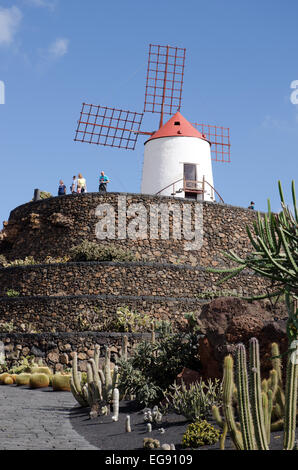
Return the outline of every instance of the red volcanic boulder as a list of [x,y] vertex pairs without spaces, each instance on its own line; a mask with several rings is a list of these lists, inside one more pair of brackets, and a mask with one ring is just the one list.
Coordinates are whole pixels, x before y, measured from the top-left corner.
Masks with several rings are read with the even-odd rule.
[[227,354],[233,354],[238,343],[243,343],[247,346],[250,338],[255,337],[259,340],[260,346],[261,368],[265,376],[271,368],[270,353],[270,346],[272,342],[276,342],[280,345],[281,352],[285,352],[287,348],[286,322],[287,316],[286,309],[282,304],[273,310],[272,307],[268,301],[254,301],[250,302],[237,298],[231,298],[223,297],[218,298],[203,306],[201,314],[199,318],[199,325],[202,332],[205,336],[199,340],[199,348],[200,358],[203,368],[200,374],[205,378],[222,378],[222,366],[224,358]]
[[187,387],[195,382],[197,382],[200,380],[201,376],[202,375],[198,372],[194,370],[184,367],[182,371],[182,372],[177,375],[176,382],[178,385],[182,385],[182,381],[186,386]]

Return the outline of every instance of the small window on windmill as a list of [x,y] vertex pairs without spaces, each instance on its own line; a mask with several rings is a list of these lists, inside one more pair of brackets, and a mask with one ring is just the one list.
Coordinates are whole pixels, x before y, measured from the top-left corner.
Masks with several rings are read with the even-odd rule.
[[174,124],[176,126],[180,126],[180,121],[175,121]]

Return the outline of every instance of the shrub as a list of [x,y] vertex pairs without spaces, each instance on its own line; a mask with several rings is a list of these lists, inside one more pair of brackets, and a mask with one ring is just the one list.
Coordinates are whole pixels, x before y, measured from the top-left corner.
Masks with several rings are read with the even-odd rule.
[[105,326],[107,331],[122,332],[135,332],[142,331],[150,329],[150,324],[151,320],[149,316],[144,314],[140,314],[136,312],[130,311],[129,307],[119,307],[117,310],[115,315],[109,320]]
[[134,257],[130,252],[113,245],[104,246],[97,243],[84,240],[80,245],[72,247],[69,253],[70,261],[133,261]]
[[182,439],[182,446],[185,448],[197,448],[201,446],[207,445],[211,445],[215,443],[219,440],[220,435],[220,431],[215,428],[211,425],[205,420],[201,421],[198,421],[189,425]]
[[24,259],[25,260],[19,259],[17,259],[7,263],[5,267],[9,267],[22,266],[32,265],[36,264],[36,262],[32,256],[29,256]]
[[138,344],[134,352],[133,356],[126,361],[120,359],[120,368],[119,389],[122,394],[126,394],[135,395],[138,402],[147,406],[158,404],[163,397],[163,393],[173,382],[178,374],[185,367],[196,369],[200,364],[198,356],[197,340],[197,336],[193,334],[179,333],[165,336],[153,343],[145,341]]
[[164,411],[173,411],[178,414],[184,416],[187,420],[194,421],[206,418],[210,412],[213,405],[219,406],[222,401],[222,389],[220,381],[217,378],[213,383],[210,378],[206,384],[201,378],[200,381],[192,384],[187,388],[183,382],[182,385],[175,384],[169,387],[169,391],[165,391],[164,395],[167,401],[167,404]]
[[13,321],[9,321],[11,322],[6,322],[0,323],[0,332],[10,333],[13,332],[14,328],[14,324]]
[[44,264],[62,264],[66,263],[70,260],[69,256],[60,257],[54,258],[50,256],[48,256],[43,260]]
[[6,293],[7,296],[10,297],[17,297],[21,294],[19,292],[12,289],[9,289]]
[[4,255],[0,255],[0,267],[5,267],[7,265],[7,261]]
[[53,197],[51,193],[50,192],[42,191],[40,193],[40,199],[44,199],[48,198]]
[[28,356],[23,358],[21,359],[23,360],[18,361],[13,367],[9,369],[9,373],[14,374],[27,373],[31,373],[31,369],[38,366],[38,365],[34,363],[34,356]]

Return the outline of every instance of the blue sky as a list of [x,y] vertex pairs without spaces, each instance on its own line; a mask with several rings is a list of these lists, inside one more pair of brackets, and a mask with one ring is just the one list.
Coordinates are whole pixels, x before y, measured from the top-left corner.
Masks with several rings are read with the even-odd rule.
[[[273,210],[279,208],[277,181],[281,179],[288,200],[290,200],[290,184],[297,172],[298,126],[298,106],[290,102],[291,82],[298,79],[298,4],[293,0],[241,0],[211,0],[207,1],[193,0],[110,1],[91,0],[0,0],[0,80],[5,83],[5,104],[0,107],[1,204],[0,222],[8,219],[10,210],[32,198],[34,187],[56,194],[58,182],[61,177],[69,187],[73,174],[83,173],[87,180],[88,191],[97,191],[99,171],[103,169],[111,179],[109,191],[140,192],[144,137],[140,138],[135,152],[74,142],[74,136],[82,101],[141,112],[143,108],[148,48],[149,43],[186,47],[186,62],[181,113],[189,120],[230,127],[231,137],[231,163],[213,163],[215,186],[228,204],[246,207],[252,199],[256,202],[256,209],[266,210],[267,198],[271,198]],[[158,115],[146,113],[143,122],[143,130],[158,128]]]

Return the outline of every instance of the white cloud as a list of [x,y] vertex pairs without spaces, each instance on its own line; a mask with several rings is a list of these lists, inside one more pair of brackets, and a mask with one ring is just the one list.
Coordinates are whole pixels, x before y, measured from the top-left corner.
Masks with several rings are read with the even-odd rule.
[[25,3],[32,6],[37,7],[44,7],[48,8],[52,10],[55,8],[56,4],[56,0],[25,0]]
[[22,14],[20,10],[15,5],[10,8],[4,8],[0,7],[0,45],[9,45],[13,43],[14,37],[19,27],[22,18]]
[[65,38],[59,38],[51,44],[48,50],[50,58],[55,58],[53,59],[59,58],[65,55],[68,51],[69,40]]

